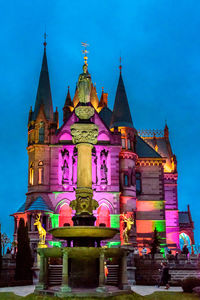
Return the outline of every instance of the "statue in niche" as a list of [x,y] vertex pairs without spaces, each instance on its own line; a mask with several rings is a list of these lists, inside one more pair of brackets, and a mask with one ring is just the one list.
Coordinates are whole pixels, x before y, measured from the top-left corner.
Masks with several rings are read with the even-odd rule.
[[103,160],[103,164],[101,166],[101,183],[107,183],[107,172],[108,170],[106,165],[105,160]]
[[107,166],[107,162],[108,150],[107,152],[104,148],[104,150],[102,150],[100,155],[101,163],[101,167],[100,171],[101,177],[101,183],[103,183],[107,184],[107,174],[108,170]]
[[77,85],[78,93],[79,102],[82,104],[86,104],[90,102],[91,83],[91,76],[88,72],[88,68],[86,64],[84,64],[83,67],[83,73],[80,74],[79,77]]
[[69,166],[66,160],[64,160],[64,163],[62,167],[62,181],[63,185],[65,183],[69,183]]

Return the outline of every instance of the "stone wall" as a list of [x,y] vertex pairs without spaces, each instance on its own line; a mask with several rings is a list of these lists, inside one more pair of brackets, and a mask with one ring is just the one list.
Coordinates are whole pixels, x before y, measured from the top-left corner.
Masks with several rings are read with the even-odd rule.
[[136,269],[136,274],[135,272],[136,280],[136,284],[149,285],[156,285],[160,277],[159,269],[162,267],[160,265],[162,261],[167,261],[169,268],[169,272],[171,276],[170,285],[180,285],[181,280],[188,277],[195,277],[200,278],[200,259],[198,259],[197,255],[192,255],[187,259],[185,255],[179,254],[176,260],[173,255],[168,255],[167,259],[164,259],[162,254],[156,254],[153,261],[150,255],[142,256],[134,256],[134,258]]

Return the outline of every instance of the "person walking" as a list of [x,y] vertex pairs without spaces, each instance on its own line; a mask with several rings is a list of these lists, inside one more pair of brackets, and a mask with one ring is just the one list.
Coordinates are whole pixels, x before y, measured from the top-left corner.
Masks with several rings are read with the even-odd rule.
[[162,262],[161,265],[161,269],[159,269],[160,273],[161,273],[159,282],[158,283],[158,289],[161,285],[161,284],[165,285],[165,289],[169,289],[170,286],[169,286],[168,282],[170,279],[169,269],[166,262]]

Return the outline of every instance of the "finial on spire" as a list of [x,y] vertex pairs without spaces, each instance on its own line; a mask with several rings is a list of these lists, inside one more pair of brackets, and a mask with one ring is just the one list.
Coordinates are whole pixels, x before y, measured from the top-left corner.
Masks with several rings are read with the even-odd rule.
[[85,65],[89,66],[88,65],[87,60],[88,60],[87,53],[89,53],[89,50],[88,52],[87,47],[90,45],[84,42],[82,42],[81,44],[83,48],[84,46],[84,50],[82,50],[82,52],[84,55],[84,61]]
[[46,49],[47,41],[46,43],[47,35],[45,31],[44,36],[44,43],[43,44],[45,49]]
[[122,68],[121,61],[121,55],[120,58],[120,65],[119,67],[120,71],[120,75],[121,73]]

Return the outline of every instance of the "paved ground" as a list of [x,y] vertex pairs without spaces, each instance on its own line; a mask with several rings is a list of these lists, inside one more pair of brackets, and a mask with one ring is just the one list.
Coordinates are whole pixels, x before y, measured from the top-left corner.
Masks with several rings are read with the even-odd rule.
[[[157,291],[167,291],[164,286],[159,288],[158,288],[154,286],[142,286],[138,285],[136,286],[132,286],[132,291],[136,292],[136,293],[141,295],[143,296],[151,294]],[[183,292],[182,287],[170,287],[168,290],[168,291],[177,292]]]
[[[20,296],[25,296],[29,294],[33,293],[35,286],[33,285],[29,286],[25,286],[9,287],[0,288],[0,292],[12,292]],[[137,293],[143,296],[154,293],[156,291],[166,291],[164,288],[164,287],[157,288],[153,286],[132,286],[132,290]],[[182,288],[180,287],[170,287],[169,291],[176,292],[182,292]]]

